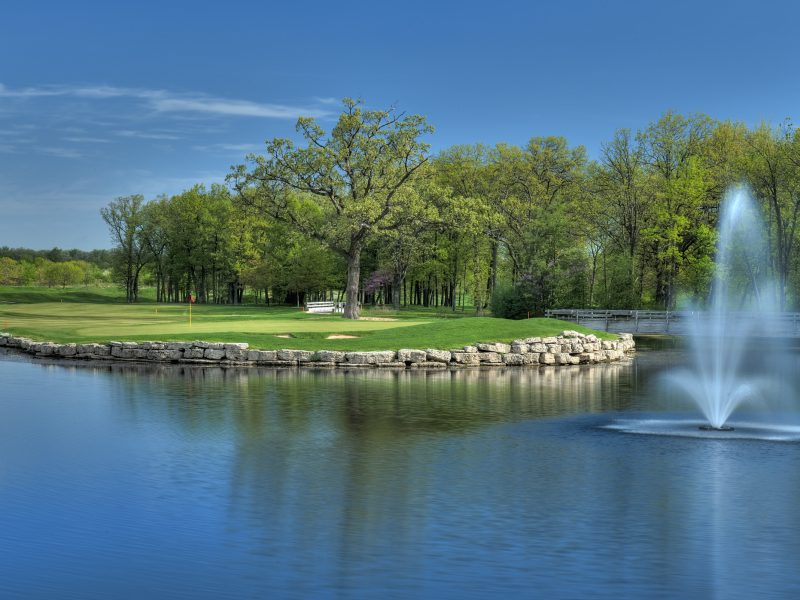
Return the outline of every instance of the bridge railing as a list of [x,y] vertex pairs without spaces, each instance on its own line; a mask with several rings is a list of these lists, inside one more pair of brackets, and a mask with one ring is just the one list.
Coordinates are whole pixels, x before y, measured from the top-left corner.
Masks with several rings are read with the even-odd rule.
[[[652,333],[686,333],[691,324],[711,319],[712,313],[705,311],[694,311],[690,310],[674,311],[617,309],[551,309],[544,312],[546,317],[572,321],[606,331]],[[730,323],[758,321],[759,329],[769,335],[779,335],[800,336],[800,313],[790,312],[754,314],[750,312],[731,311],[726,315]]]

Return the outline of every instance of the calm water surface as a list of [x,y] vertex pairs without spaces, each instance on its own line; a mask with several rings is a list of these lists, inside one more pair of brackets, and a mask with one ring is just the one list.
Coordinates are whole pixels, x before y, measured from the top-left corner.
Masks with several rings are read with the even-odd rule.
[[[800,597],[800,443],[752,440],[696,439],[666,435],[634,435],[604,428],[620,419],[697,417],[695,412],[674,413],[674,402],[652,386],[658,373],[685,360],[680,349],[652,346],[628,364],[562,369],[415,373],[254,370],[49,364],[8,353],[0,354],[0,598],[795,598]],[[797,420],[795,412],[781,412],[781,422]]]

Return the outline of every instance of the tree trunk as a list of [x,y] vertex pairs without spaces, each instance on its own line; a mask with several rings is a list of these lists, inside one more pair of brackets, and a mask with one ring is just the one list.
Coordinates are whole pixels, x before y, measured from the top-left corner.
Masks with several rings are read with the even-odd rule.
[[401,289],[404,285],[404,277],[396,276],[395,277],[391,287],[393,309],[399,312],[401,301]]
[[358,299],[360,280],[360,260],[361,248],[357,246],[350,251],[347,257],[347,275],[346,302],[343,315],[343,318],[357,320],[360,315],[360,311]]

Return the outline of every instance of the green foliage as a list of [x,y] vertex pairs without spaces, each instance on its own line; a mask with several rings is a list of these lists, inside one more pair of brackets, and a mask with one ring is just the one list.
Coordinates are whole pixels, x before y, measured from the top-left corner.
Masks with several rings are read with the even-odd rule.
[[[425,136],[431,132],[423,116],[367,109],[358,102],[345,99],[343,110],[330,132],[310,118],[297,121],[302,145],[281,138],[269,141],[264,156],[252,155],[228,176],[234,192],[222,186],[198,186],[170,198],[163,197],[147,202],[136,196],[114,200],[103,213],[115,240],[116,276],[136,299],[139,279],[155,287],[158,301],[183,301],[189,292],[203,303],[240,303],[246,287],[251,297],[263,303],[348,297],[347,317],[357,317],[361,303],[442,309],[483,314],[490,304],[497,313],[518,317],[556,307],[674,308],[683,303],[702,304],[708,294],[713,269],[718,213],[726,188],[739,182],[750,186],[759,200],[768,232],[770,273],[779,283],[783,306],[794,308],[800,303],[800,263],[797,259],[800,218],[800,134],[790,122],[754,127],[668,111],[640,131],[620,130],[602,148],[598,161],[589,161],[583,148],[560,137],[534,137],[525,145],[453,146],[429,160]],[[12,261],[0,263],[0,282],[66,284],[70,278],[42,261],[65,262],[65,252],[57,249],[33,255],[6,248]],[[375,288],[365,291],[360,280],[378,272]]]
[[307,145],[299,149],[291,140],[276,138],[267,144],[266,156],[249,156],[250,164],[237,166],[229,177],[245,205],[256,209],[257,215],[267,215],[288,225],[294,230],[320,242],[347,260],[347,297],[346,318],[357,318],[361,252],[368,240],[378,232],[398,228],[408,207],[418,196],[404,192],[427,160],[428,145],[419,139],[433,130],[422,116],[399,113],[394,110],[365,110],[357,100],[345,99],[343,112],[329,135],[311,118],[300,118],[296,124]]

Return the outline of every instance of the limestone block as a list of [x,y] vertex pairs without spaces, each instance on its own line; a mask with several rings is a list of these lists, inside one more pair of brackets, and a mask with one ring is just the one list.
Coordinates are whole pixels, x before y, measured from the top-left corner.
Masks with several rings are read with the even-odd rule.
[[476,365],[480,364],[480,356],[476,351],[475,353],[469,352],[453,352],[452,356],[454,360],[457,364],[468,365]]
[[583,353],[585,348],[584,345],[579,342],[575,342],[571,344],[570,353],[573,354],[579,354]]
[[561,333],[561,337],[568,338],[584,338],[585,336],[586,335],[573,330],[566,330]]
[[286,349],[282,349],[277,351],[277,360],[282,361],[288,361],[293,362],[297,360],[296,350]]
[[529,345],[525,343],[520,343],[514,342],[511,346],[511,352],[517,354],[526,354],[529,350]]
[[157,350],[166,350],[168,345],[164,342],[159,342],[153,341],[147,343],[146,349]]
[[519,366],[524,364],[524,354],[520,353],[508,353],[502,355],[503,363],[508,365]]
[[55,345],[51,343],[46,343],[41,345],[39,349],[39,353],[43,356],[49,356],[53,355],[56,349]]
[[523,355],[524,359],[523,364],[528,365],[535,365],[539,364],[540,360],[540,353],[536,352],[530,352]]
[[563,353],[559,354],[555,355],[556,360],[556,364],[563,365],[571,364],[570,363],[570,355],[567,353]]
[[523,339],[523,342],[530,345],[533,344],[538,344],[542,343],[542,338],[540,337],[531,337]]
[[507,353],[511,351],[511,348],[509,344],[502,343],[496,342],[498,343],[480,343],[476,345],[479,351],[486,352]]
[[98,344],[89,344],[89,353],[95,356],[102,357],[106,357],[110,355],[111,347],[107,345],[103,344]]
[[349,352],[345,354],[345,359],[348,364],[360,364],[369,365],[381,363],[394,362],[396,357],[396,353],[392,351],[382,351],[378,352]]
[[428,362],[438,362],[448,364],[451,359],[451,355],[450,351],[433,349],[426,349],[426,357]]
[[482,352],[478,354],[480,362],[489,364],[493,363],[500,364],[502,363],[502,359],[500,354],[495,352]]
[[539,356],[539,360],[540,364],[547,365],[551,365],[555,364],[556,360],[556,355],[548,352],[549,353],[541,353]]
[[432,361],[427,361],[420,363],[413,363],[408,367],[415,369],[443,369],[448,367],[447,363],[442,362]]
[[231,351],[236,349],[241,350],[246,350],[250,347],[248,343],[225,343],[224,348],[226,351],[230,349]]
[[397,353],[397,359],[401,362],[409,362],[413,363],[424,362],[427,360],[427,354],[425,350],[411,349],[400,349]]
[[558,339],[553,336],[549,336],[551,337],[545,337],[541,339],[541,343],[545,344],[546,345],[554,344],[558,343]]
[[306,363],[311,362],[314,356],[315,352],[312,351],[300,350],[295,351],[296,360],[301,363]]
[[558,354],[562,353],[562,348],[561,344],[557,344],[553,343],[555,344],[549,344],[546,346],[547,350],[548,353],[553,354]]
[[204,350],[203,357],[209,360],[222,360],[225,355],[224,349],[208,348]]
[[244,349],[236,347],[226,347],[224,351],[225,359],[228,360],[240,362],[246,360],[247,360],[248,351]]
[[188,349],[184,350],[183,354],[183,358],[190,359],[200,359],[204,358],[204,348],[199,348],[193,347]]
[[539,342],[529,344],[529,352],[534,353],[542,353],[547,352],[547,346],[540,342]]
[[367,354],[371,355],[368,362],[371,364],[379,364],[386,363],[395,362],[397,357],[397,353],[393,351],[381,351],[377,352],[371,352]]
[[154,361],[167,361],[171,359],[171,355],[169,351],[165,350],[151,349],[146,351],[146,359]]
[[365,365],[369,364],[368,361],[367,353],[361,352],[347,352],[345,355],[345,360],[348,364],[357,365],[361,364]]
[[73,356],[77,354],[77,349],[76,344],[63,344],[58,347],[58,355],[65,357]]
[[313,360],[320,362],[327,362],[334,363],[343,362],[345,359],[345,353],[340,351],[325,350],[321,350],[316,353]]
[[479,349],[475,346],[464,346],[463,351],[463,352],[468,353],[477,353]]

